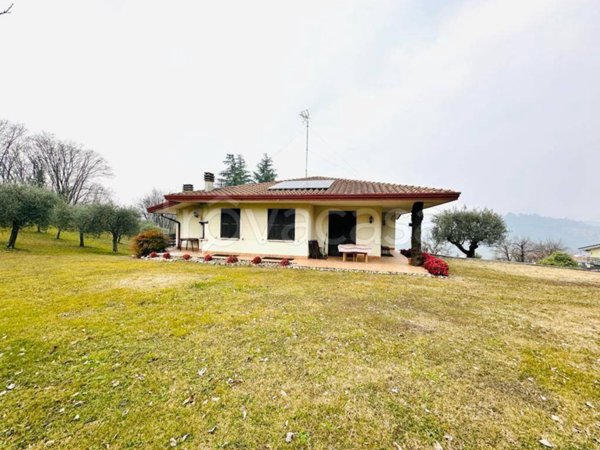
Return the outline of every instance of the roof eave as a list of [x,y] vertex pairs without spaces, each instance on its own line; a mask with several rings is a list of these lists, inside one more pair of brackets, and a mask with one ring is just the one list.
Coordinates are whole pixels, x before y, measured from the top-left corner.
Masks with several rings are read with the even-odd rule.
[[167,199],[168,200],[159,204],[150,206],[146,209],[148,213],[159,213],[163,210],[176,205],[180,202]]
[[581,247],[580,246],[579,250],[591,250],[596,248],[600,248],[600,244],[596,244],[594,245],[587,246]]
[[217,201],[219,200],[252,201],[291,200],[289,201],[300,200],[393,200],[442,200],[453,201],[458,199],[461,194],[460,192],[441,192],[437,193],[373,194],[310,194],[288,195],[200,195],[169,194],[165,196],[166,200],[175,202],[195,200],[196,201]]

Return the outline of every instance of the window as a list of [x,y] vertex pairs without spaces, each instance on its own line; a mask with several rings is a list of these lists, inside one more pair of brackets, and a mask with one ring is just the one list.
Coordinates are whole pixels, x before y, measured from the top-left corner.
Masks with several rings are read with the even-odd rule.
[[268,240],[276,240],[293,241],[295,238],[295,209],[268,209]]
[[223,208],[221,211],[221,238],[232,239],[239,239],[240,235],[240,209]]

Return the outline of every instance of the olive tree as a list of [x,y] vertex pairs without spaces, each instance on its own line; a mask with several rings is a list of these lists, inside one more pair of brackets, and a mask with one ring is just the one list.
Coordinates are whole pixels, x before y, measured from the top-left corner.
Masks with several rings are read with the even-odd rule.
[[102,217],[102,205],[93,204],[91,205],[77,205],[73,206],[72,219],[73,227],[79,234],[79,247],[85,247],[85,234],[92,233],[100,234],[103,230]]
[[488,209],[479,210],[477,209],[470,210],[466,209],[455,209],[442,212],[433,217],[433,223],[432,236],[435,240],[442,241],[446,241],[457,247],[466,257],[471,258],[476,257],[476,250],[482,245],[493,246],[505,239],[507,232],[506,225],[502,217],[498,214]]
[[15,248],[17,238],[19,230],[28,226],[48,223],[54,206],[58,199],[53,193],[34,186],[14,184],[2,184],[0,187],[0,227],[10,228],[11,230],[7,246],[9,248]]
[[63,230],[70,230],[73,226],[73,207],[61,199],[61,200],[56,203],[54,207],[51,215],[51,219],[50,223],[57,228],[56,239],[60,239],[61,234]]
[[114,253],[118,252],[118,244],[122,236],[128,235],[130,236],[136,234],[139,229],[139,215],[135,208],[122,207],[110,203],[98,206],[97,213],[100,218],[102,226],[102,230],[111,234],[112,240],[112,249]]

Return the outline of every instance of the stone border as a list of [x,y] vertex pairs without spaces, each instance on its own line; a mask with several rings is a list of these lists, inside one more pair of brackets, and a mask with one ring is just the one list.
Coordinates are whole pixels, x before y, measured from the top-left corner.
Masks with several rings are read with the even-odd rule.
[[226,259],[214,259],[210,261],[204,261],[202,257],[193,257],[187,260],[180,256],[172,256],[168,259],[163,258],[160,252],[157,257],[153,258],[149,256],[138,258],[142,260],[164,262],[168,263],[179,262],[202,264],[216,266],[269,268],[273,268],[299,270],[312,270],[326,272],[339,272],[358,273],[373,274],[414,276],[419,277],[447,279],[448,277],[441,276],[437,277],[428,273],[402,272],[374,270],[368,270],[349,268],[322,267],[298,265],[292,262],[287,266],[282,266],[277,262],[267,262],[263,261],[259,264],[253,264],[251,260],[241,259],[236,263],[231,264],[226,262]]

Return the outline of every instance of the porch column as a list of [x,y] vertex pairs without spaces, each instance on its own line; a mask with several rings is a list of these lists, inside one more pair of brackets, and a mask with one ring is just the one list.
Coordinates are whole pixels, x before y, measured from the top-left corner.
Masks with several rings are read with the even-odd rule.
[[421,229],[423,218],[423,202],[415,202],[412,207],[411,218],[412,235],[411,236],[411,265],[416,266],[421,266],[423,263],[421,240]]

